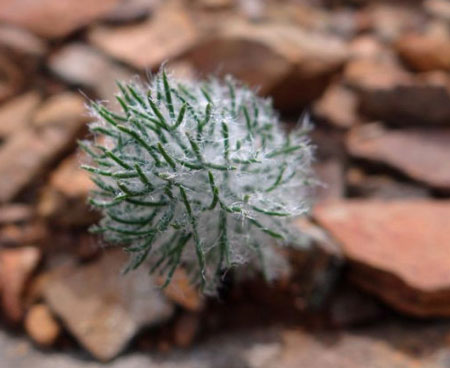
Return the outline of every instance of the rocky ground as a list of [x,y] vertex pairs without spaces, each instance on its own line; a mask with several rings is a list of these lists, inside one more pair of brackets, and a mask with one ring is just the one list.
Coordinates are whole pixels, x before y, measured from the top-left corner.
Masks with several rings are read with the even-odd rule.
[[[317,333],[311,334],[295,329],[266,328],[249,330],[212,336],[189,349],[178,349],[165,353],[157,352],[150,354],[139,351],[132,351],[118,357],[106,366],[115,368],[205,368],[209,367],[226,368],[269,368],[273,367],[288,368],[304,367],[319,368],[356,368],[360,367],[383,368],[425,367],[429,368],[448,367],[450,363],[450,348],[448,344],[450,324],[446,323],[436,325],[414,322],[387,321],[383,325],[348,331]],[[103,363],[92,362],[86,354],[80,351],[60,352],[45,352],[37,350],[31,346],[30,342],[22,338],[10,337],[0,333],[0,350],[2,362],[6,362],[8,367],[26,368],[32,365],[37,368],[77,368],[84,367],[95,368],[105,366]]]
[[[405,1],[333,0],[178,0],[40,0],[3,0],[0,4],[0,299],[1,310],[0,353],[3,367],[96,367],[109,360],[112,367],[335,367],[450,367],[450,106],[450,3],[446,0]],[[316,203],[308,219],[299,220],[298,226],[313,240],[310,250],[290,252],[293,274],[268,286],[258,279],[239,283],[230,278],[217,298],[205,298],[189,285],[181,269],[169,288],[163,291],[153,287],[160,282],[142,270],[122,277],[118,272],[125,258],[119,250],[110,250],[86,230],[98,217],[85,203],[92,185],[87,174],[78,168],[83,155],[76,150],[76,140],[86,135],[88,118],[85,108],[87,98],[113,101],[116,80],[125,80],[157,70],[163,61],[172,72],[185,77],[231,73],[272,98],[288,129],[304,111],[309,111],[316,126],[311,138],[317,146],[316,174],[326,185],[318,190]]]

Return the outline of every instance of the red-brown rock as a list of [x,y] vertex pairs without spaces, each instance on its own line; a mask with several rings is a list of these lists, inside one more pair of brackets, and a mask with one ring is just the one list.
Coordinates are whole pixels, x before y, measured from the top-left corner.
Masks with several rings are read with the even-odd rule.
[[24,222],[31,220],[34,212],[32,207],[28,205],[24,204],[16,203],[11,203],[4,205],[0,206],[0,225],[15,223]]
[[224,23],[184,56],[188,60],[199,70],[203,73],[216,73],[231,74],[251,85],[259,87],[261,93],[272,96],[278,108],[285,110],[300,110],[303,105],[310,102],[321,94],[334,74],[338,71],[348,57],[348,48],[339,38],[305,31],[293,25],[270,22],[257,24],[234,19]]
[[32,306],[25,316],[24,326],[28,334],[34,342],[40,346],[45,347],[53,345],[61,332],[60,324],[56,321],[47,305],[43,304],[37,304]]
[[90,179],[88,173],[80,168],[81,155],[76,154],[64,160],[51,174],[48,184],[43,188],[38,205],[37,210],[38,215],[56,224],[63,226],[80,226],[92,224],[97,218],[97,214],[88,207],[87,202],[87,198],[90,190],[94,189],[94,184]]
[[94,48],[88,45],[79,42],[69,44],[51,56],[48,66],[53,73],[65,81],[70,84],[89,88],[96,92],[99,98],[114,103],[116,102],[114,96],[117,90],[116,81],[122,81],[126,82],[131,79],[132,75],[131,71],[114,63],[114,62]]
[[101,259],[87,265],[79,267],[67,264],[52,272],[43,289],[45,299],[52,311],[61,318],[64,324],[80,343],[96,358],[105,361],[111,359],[121,352],[130,340],[142,327],[161,323],[167,320],[173,313],[173,306],[165,299],[144,268],[123,275],[119,272],[124,266],[127,258],[123,251],[113,251],[105,253]]
[[328,306],[328,313],[329,321],[332,326],[340,328],[366,324],[372,322],[379,321],[383,316],[384,310],[378,301],[371,295],[361,292],[350,285],[336,292]]
[[41,99],[39,95],[36,91],[31,91],[17,97],[3,104],[0,109],[0,138],[5,138],[25,128],[30,123],[33,113],[39,104]]
[[441,32],[437,34],[408,34],[401,37],[396,44],[396,48],[400,56],[409,66],[418,71],[424,72],[426,71],[439,70],[450,71],[450,34],[448,33]]
[[[164,293],[167,298],[176,304],[180,305],[183,308],[190,311],[199,311],[203,308],[204,304],[204,300],[198,289],[194,287],[194,286],[190,281],[187,274],[184,269],[178,268],[173,275],[171,283],[163,290]],[[156,282],[161,285],[165,282],[165,278],[161,278]]]
[[13,249],[0,249],[0,293],[3,310],[8,319],[15,323],[19,322],[23,316],[23,306],[22,299],[26,284],[31,274],[38,264],[41,256],[40,252],[36,247],[27,246]]
[[114,23],[124,23],[142,20],[160,4],[162,0],[123,0],[118,3],[116,7],[111,10],[106,16],[102,17],[104,21]]
[[67,93],[52,97],[43,104],[36,112],[31,123],[31,127],[12,137],[0,148],[0,176],[9,180],[0,180],[0,202],[9,201],[16,196],[38,176],[43,174],[50,164],[56,161],[63,152],[73,147],[76,138],[82,130],[87,120],[83,99],[78,95]]
[[384,41],[392,42],[406,32],[422,27],[426,20],[425,14],[421,11],[420,7],[400,2],[372,2],[364,8],[369,23],[374,34]]
[[430,197],[430,190],[423,186],[405,181],[396,180],[388,175],[370,175],[358,168],[352,167],[347,170],[346,175],[346,180],[349,193],[355,197],[366,197],[386,200],[391,199],[422,198],[426,198]]
[[418,316],[450,316],[450,259],[449,255],[450,239],[450,201],[425,200],[373,201],[355,201],[357,200],[323,204],[314,209],[314,217],[342,246],[344,254],[351,263],[350,275],[353,281],[368,291],[378,296],[386,302],[401,311]]
[[177,346],[184,348],[191,346],[194,340],[199,332],[201,323],[201,317],[199,314],[191,313],[183,313],[176,321],[174,327],[174,341]]
[[231,74],[250,85],[259,87],[262,93],[266,93],[285,77],[290,70],[292,64],[289,57],[272,49],[273,45],[283,47],[278,40],[282,40],[291,46],[285,48],[289,52],[298,49],[286,38],[278,38],[279,30],[271,30],[262,26],[249,25],[239,21],[224,26],[222,30],[216,31],[206,39],[201,41],[184,55],[183,59],[188,61],[198,70],[206,75],[212,73]]
[[339,128],[348,128],[356,124],[360,119],[358,115],[358,97],[353,91],[339,84],[332,84],[327,88],[325,92],[318,101],[316,101],[313,107],[313,112],[315,116]]
[[369,59],[389,62],[392,61],[395,56],[395,53],[378,39],[374,36],[370,34],[366,34],[353,38],[349,44],[351,56],[354,59]]
[[344,171],[342,163],[338,160],[334,159],[325,159],[315,163],[314,170],[319,182],[316,189],[315,198],[317,202],[339,199],[345,196],[345,188]]
[[235,0],[197,0],[196,2],[202,7],[208,10],[216,10],[233,7],[235,4]]
[[[448,353],[448,343],[446,343],[446,325],[441,323],[431,326],[411,323],[410,325],[387,321],[379,325],[360,328],[356,330],[319,332],[311,334],[300,330],[290,330],[282,333],[282,344],[278,346],[278,353],[267,357],[267,361],[263,361],[260,365],[249,365],[253,368],[268,368],[272,367],[285,368],[296,368],[300,367],[317,368],[388,368],[446,368],[446,357]],[[265,347],[272,347],[277,344],[266,343]]]
[[399,170],[408,176],[416,180],[427,184],[432,187],[444,190],[450,190],[450,163],[448,159],[450,155],[450,129],[428,130],[423,129],[393,130],[384,129],[375,123],[352,130],[347,139],[347,147],[350,154],[356,157],[384,164]]
[[358,91],[360,100],[359,109],[370,118],[382,120],[395,125],[409,125],[413,124],[428,125],[432,124],[439,125],[448,125],[450,121],[450,78],[446,73],[440,72],[427,73],[417,76],[412,75],[391,62],[382,62],[364,59],[351,61],[345,69],[344,76],[347,83]]
[[46,44],[42,40],[26,30],[22,28],[13,26],[9,24],[0,24],[0,50],[14,54],[17,58],[21,56],[27,60],[22,60],[25,64],[29,64],[36,60],[43,57],[47,50]]
[[450,3],[446,0],[425,0],[424,3],[424,7],[427,12],[433,16],[437,18],[440,18],[449,22],[450,22]]
[[19,65],[6,53],[1,53],[0,56],[0,102],[1,102],[11,97],[19,91],[23,87],[24,81],[24,76],[21,70]]
[[129,25],[116,27],[106,26],[101,26],[93,28],[89,34],[89,41],[110,55],[135,67],[143,70],[155,68],[162,62],[176,57],[193,45],[196,42],[198,34],[194,23],[185,10],[177,6],[168,5],[158,9],[153,16],[146,21],[135,25]]
[[[302,311],[309,309],[314,309],[323,307],[326,300],[328,300],[341,273],[342,267],[344,260],[340,246],[329,234],[310,220],[306,218],[299,218],[295,224],[302,235],[302,239],[297,239],[305,245],[305,249],[292,249],[289,253],[289,259],[291,267],[291,273],[288,287],[294,297],[294,304],[296,309]],[[292,303],[292,301],[288,302],[284,301],[284,303]]]
[[345,82],[357,90],[367,90],[386,89],[391,88],[397,84],[406,84],[411,83],[412,76],[397,65],[385,60],[380,61],[372,58],[362,57],[351,61],[347,64],[344,73]]
[[44,241],[48,239],[48,228],[40,221],[34,221],[30,222],[26,222],[23,224],[7,224],[1,227],[0,228],[0,246],[16,247],[21,246],[24,244],[36,244],[41,245]]
[[118,4],[120,0],[104,0],[100,1],[82,0],[45,0],[36,2],[25,0],[3,0],[0,4],[0,20],[26,28],[39,35],[51,38],[63,37],[97,19],[111,11]]

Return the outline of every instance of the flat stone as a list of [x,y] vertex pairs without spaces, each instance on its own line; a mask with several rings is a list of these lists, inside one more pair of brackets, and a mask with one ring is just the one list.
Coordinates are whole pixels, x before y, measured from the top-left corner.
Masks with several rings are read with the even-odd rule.
[[[0,22],[0,52],[1,56],[0,61],[0,72],[1,76],[0,89],[0,98],[3,93],[5,99],[16,95],[30,84],[35,85],[34,81],[38,75],[40,66],[42,65],[44,57],[48,50],[46,43],[25,29]],[[0,6],[0,12],[3,2]]]
[[0,205],[0,225],[30,221],[34,213],[33,208],[29,205],[18,203],[8,203],[10,204]]
[[352,130],[347,138],[347,150],[355,157],[387,165],[400,171],[409,177],[435,188],[448,191],[450,187],[450,163],[448,159],[450,155],[450,129],[434,130],[417,129],[399,130],[393,130],[385,129],[375,123]]
[[331,237],[323,229],[312,222],[309,218],[304,217],[300,218],[296,221],[296,225],[299,229],[306,237],[310,244],[311,244],[319,249],[321,253],[327,257],[339,259],[342,259],[342,253],[340,245]]
[[170,61],[165,64],[165,65],[168,71],[169,69],[171,73],[174,77],[186,80],[191,80],[191,81],[195,80],[197,76],[197,72],[194,68],[189,62],[180,60],[176,60],[178,61]]
[[320,96],[332,76],[336,73],[346,60],[348,56],[348,49],[343,41],[335,37],[305,31],[293,25],[272,22],[260,23],[250,23],[235,18],[224,23],[203,41],[199,43],[183,56],[204,74],[217,73],[220,64],[220,74],[231,74],[249,84],[260,88],[260,93],[270,95],[274,100],[277,107],[283,110],[298,110],[305,104]]
[[298,240],[304,245],[304,249],[292,248],[289,254],[289,259],[291,267],[291,272],[289,284],[289,288],[294,296],[294,305],[296,309],[300,311],[311,310],[316,310],[323,307],[333,291],[337,281],[340,277],[344,260],[339,244],[322,229],[307,218],[300,218],[294,223],[302,235],[302,238]]
[[[85,102],[82,97],[77,94],[70,92],[66,92],[60,94],[54,95],[45,101],[35,113],[32,120],[32,126],[35,128],[40,129],[48,127],[60,125],[62,121],[73,120],[75,115],[78,114],[86,116],[87,115],[84,111],[85,106]],[[87,119],[83,119],[84,122]]]
[[362,59],[375,60],[389,62],[393,62],[396,57],[395,52],[391,48],[384,44],[374,35],[369,33],[370,34],[365,34],[355,37],[349,42],[349,46],[352,59]]
[[[362,328],[352,332],[348,331],[338,332],[334,334],[329,332],[312,334],[308,334],[301,331],[287,331],[283,333],[282,349],[276,358],[276,366],[282,368],[306,367],[311,368],[357,368],[361,367],[374,368],[384,367],[397,368],[434,368],[445,367],[448,362],[449,356],[445,341],[446,337],[445,327],[436,330],[422,326],[400,326],[395,323],[389,323],[376,327]],[[267,368],[274,366],[269,363],[260,367]],[[433,344],[442,344],[436,349],[432,348]],[[426,349],[431,348],[431,352]]]
[[[130,352],[107,364],[111,368],[244,368],[296,368],[300,367],[317,368],[378,368],[382,367],[399,368],[447,368],[450,355],[448,340],[449,323],[444,321],[424,323],[385,320],[376,326],[361,327],[357,330],[329,331],[314,333],[294,329],[284,330],[279,328],[247,329],[214,335],[187,349],[174,349],[168,355],[155,352]],[[104,363],[90,361],[87,357],[78,351],[49,353],[35,348],[25,338],[9,335],[0,330],[0,355],[5,366],[19,368],[46,368],[50,367],[67,368],[103,368]]]
[[369,118],[382,120],[395,125],[409,125],[413,124],[428,125],[432,124],[448,125],[450,121],[450,79],[447,73],[436,72],[415,76],[397,66],[390,63],[361,59],[348,63],[344,72],[344,76],[347,83],[358,91],[360,102],[359,108]]
[[421,72],[436,70],[450,71],[450,32],[448,33],[441,32],[437,34],[407,34],[401,37],[396,43],[396,49],[402,59],[411,67],[415,70]]
[[120,0],[105,0],[92,2],[91,0],[45,0],[37,2],[31,2],[27,0],[5,0],[0,3],[0,20],[23,27],[41,36],[51,38],[57,38],[64,37],[76,30],[87,25],[111,11],[118,4]]
[[[323,7],[319,7],[307,2],[289,2],[281,4],[281,3],[276,4],[272,7],[269,5],[266,9],[266,19],[262,19],[263,21],[274,20],[289,20],[300,28],[310,31],[321,32],[329,32],[335,25],[335,21],[332,17],[330,12]],[[353,24],[347,24],[347,27],[352,28]]]
[[358,109],[358,97],[353,91],[339,84],[333,84],[327,88],[319,100],[314,103],[313,108],[313,114],[320,119],[324,120],[337,128],[348,128],[356,124],[359,120],[357,109]]
[[[163,290],[164,295],[170,300],[176,304],[189,311],[201,311],[204,306],[204,299],[197,288],[191,283],[185,270],[181,268],[178,268],[173,275],[171,283]],[[165,281],[164,277],[157,280],[158,285],[163,285]]]
[[387,200],[392,199],[423,198],[427,198],[431,196],[429,188],[413,183],[396,180],[387,175],[369,175],[357,168],[348,168],[346,175],[346,181],[349,192],[352,196],[381,199]]
[[449,249],[450,241],[448,229],[450,225],[450,202],[433,200],[401,200],[395,201],[356,200],[322,204],[316,207],[313,214],[314,218],[341,244],[344,254],[352,264],[351,271],[352,280],[368,291],[376,295],[395,308],[406,313],[421,316],[450,316],[450,266]]
[[154,68],[164,61],[175,58],[194,44],[197,40],[198,35],[197,30],[193,21],[188,15],[186,11],[178,6],[174,6],[170,5],[159,7],[153,16],[146,21],[138,24],[114,27],[108,26],[101,26],[95,27],[89,32],[88,37],[90,42],[108,54],[139,69],[145,70]]
[[22,298],[26,284],[31,274],[39,263],[41,256],[39,249],[29,246],[7,249],[0,249],[0,293],[3,310],[6,316],[11,322],[16,323],[22,319],[24,312]]
[[200,315],[195,313],[182,313],[177,319],[174,326],[174,333],[173,331],[174,338],[174,342],[178,347],[186,348],[192,345],[200,330],[201,323],[202,319]]
[[319,182],[314,197],[316,202],[339,199],[345,196],[345,188],[344,169],[342,163],[336,159],[325,159],[318,162],[313,167]]
[[42,244],[42,242],[48,239],[48,229],[42,222],[38,221],[32,221],[28,222],[24,222],[23,224],[6,224],[0,227],[0,247],[19,247],[25,244]]
[[369,20],[371,31],[383,41],[392,42],[408,31],[417,29],[423,26],[427,19],[422,9],[418,6],[411,6],[410,4],[399,2],[372,2],[364,8],[364,11]]
[[48,307],[44,304],[37,304],[32,306],[26,315],[24,323],[25,328],[28,334],[37,345],[44,347],[48,347],[54,344],[58,337],[61,331],[60,324],[56,321]]
[[62,320],[65,325],[85,349],[98,359],[105,361],[110,360],[120,353],[139,330],[145,326],[150,326],[164,322],[172,315],[174,308],[167,301],[154,284],[146,269],[141,269],[122,276],[120,272],[126,262],[126,255],[121,251],[106,252],[100,260],[85,266],[78,267],[69,265],[63,266],[57,271],[53,271],[51,278],[46,284],[43,291],[45,299],[51,308]]
[[12,134],[17,132],[25,128],[30,123],[32,115],[38,106],[41,100],[40,94],[36,91],[30,91],[11,100],[2,105],[0,109],[0,138],[4,139]]
[[345,154],[345,149],[344,140],[345,136],[342,131],[334,129],[325,129],[318,126],[310,133],[311,140],[317,148],[316,154],[316,158],[318,162],[327,162],[331,160],[344,162],[346,153]]
[[87,119],[83,99],[77,94],[67,93],[51,97],[35,113],[29,128],[10,138],[0,149],[0,176],[9,178],[0,182],[0,203],[12,200],[38,176],[42,174],[49,165],[57,160],[59,155],[73,147],[75,140],[85,126]]
[[24,74],[17,62],[13,59],[9,53],[4,52],[0,54],[0,73],[1,77],[0,82],[0,103],[18,93],[23,86],[25,82]]
[[52,223],[61,226],[86,226],[91,224],[98,218],[98,214],[90,209],[87,203],[88,193],[96,187],[91,180],[88,173],[80,168],[81,163],[84,155],[76,154],[63,160],[60,164],[51,174],[48,183],[42,190],[37,209],[37,215],[48,220]]
[[345,83],[358,90],[366,90],[387,89],[391,88],[397,84],[402,84],[406,85],[411,83],[412,79],[412,75],[397,65],[389,61],[381,60],[377,60],[373,58],[364,56],[350,61],[345,67],[343,75]]
[[449,22],[450,22],[450,3],[446,0],[425,0],[424,3],[424,7],[427,12],[433,16],[437,18],[440,18]]
[[47,51],[47,46],[45,42],[30,32],[22,28],[13,26],[9,24],[0,24],[0,48],[18,55],[23,55],[29,58],[40,58],[44,56]]
[[234,0],[197,0],[196,2],[202,7],[209,10],[218,10],[220,9],[231,8],[236,5]]
[[292,64],[290,59],[279,53],[272,48],[280,43],[275,40],[283,40],[292,47],[286,51],[294,50],[295,44],[288,38],[278,38],[276,34],[286,35],[288,31],[269,28],[237,21],[230,21],[225,25],[214,32],[206,39],[201,41],[181,57],[192,64],[196,70],[200,71],[205,75],[218,72],[223,75],[230,74],[250,85],[260,87],[262,93],[267,94],[270,89],[289,73]]
[[[359,33],[363,29],[358,12],[354,9],[343,7],[339,9],[333,9],[333,12],[328,12],[329,18],[329,24],[328,31],[333,34],[337,35],[345,39],[351,39]],[[316,9],[320,7],[316,7]]]
[[103,55],[94,48],[84,43],[75,42],[64,47],[51,56],[48,65],[51,71],[57,76],[70,84],[90,88],[94,90],[101,99],[106,101],[115,102],[114,95],[117,89],[116,81],[122,81],[126,82],[131,79],[133,73],[125,68],[115,64],[112,60]]
[[329,302],[327,314],[329,318],[330,325],[339,328],[364,325],[370,323],[375,323],[383,318],[385,314],[385,311],[378,301],[374,297],[354,288],[351,284],[336,291]]
[[141,20],[148,16],[161,2],[161,0],[121,0],[118,4],[114,9],[105,16],[104,15],[103,20],[108,22],[115,23],[122,23],[133,22]]

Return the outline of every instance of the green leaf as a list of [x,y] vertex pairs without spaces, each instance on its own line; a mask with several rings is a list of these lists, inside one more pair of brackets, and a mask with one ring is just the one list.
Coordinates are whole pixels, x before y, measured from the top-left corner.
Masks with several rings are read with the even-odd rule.
[[164,68],[162,74],[163,78],[163,82],[165,93],[166,102],[169,112],[171,119],[174,120],[175,118],[174,106],[173,105],[172,99],[170,86]]

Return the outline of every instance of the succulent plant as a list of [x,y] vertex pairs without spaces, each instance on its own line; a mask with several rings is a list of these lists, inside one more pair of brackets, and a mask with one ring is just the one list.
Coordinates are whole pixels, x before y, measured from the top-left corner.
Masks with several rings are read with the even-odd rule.
[[305,117],[300,126],[287,134],[269,100],[257,97],[255,92],[230,77],[222,79],[211,78],[205,81],[185,81],[169,76],[162,70],[150,79],[146,86],[142,83],[118,84],[120,91],[117,96],[120,113],[112,111],[103,104],[92,102],[90,110],[95,120],[90,126],[91,140],[80,142],[80,146],[89,154],[90,162],[82,167],[89,172],[98,189],[92,192],[90,203],[101,210],[103,216],[99,224],[92,228],[93,232],[101,233],[107,242],[122,245],[131,257],[125,272],[134,269],[145,263],[151,272],[158,272],[165,276],[165,286],[169,284],[177,266],[182,265],[194,282],[205,290],[214,290],[224,271],[236,265],[245,263],[256,269],[260,268],[266,277],[271,278],[283,264],[277,245],[295,244],[299,237],[291,221],[309,210],[310,187],[314,182],[311,173],[312,149],[307,135],[310,125]]

